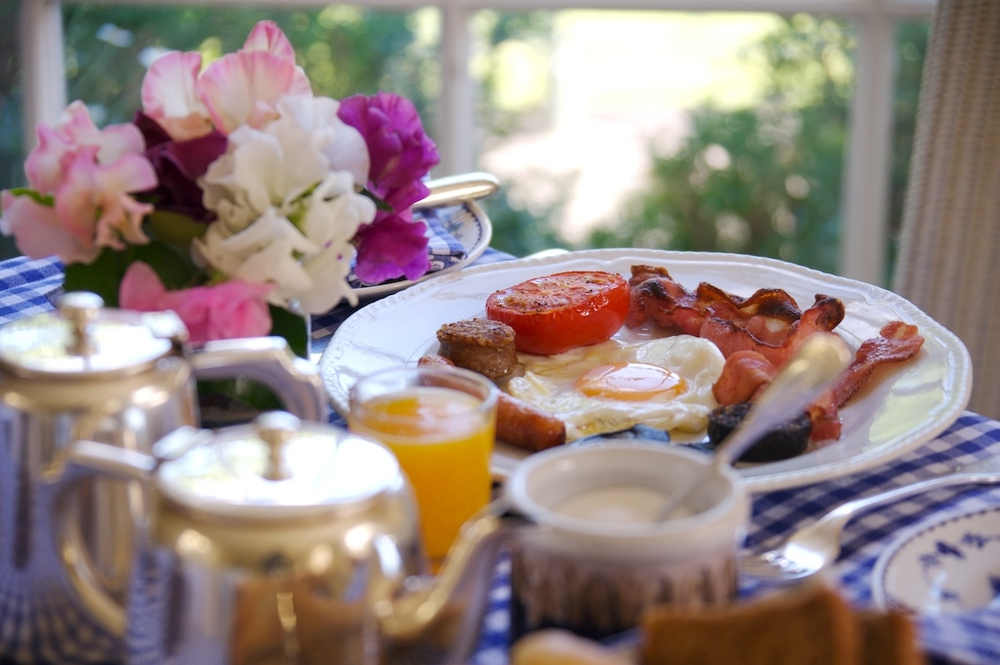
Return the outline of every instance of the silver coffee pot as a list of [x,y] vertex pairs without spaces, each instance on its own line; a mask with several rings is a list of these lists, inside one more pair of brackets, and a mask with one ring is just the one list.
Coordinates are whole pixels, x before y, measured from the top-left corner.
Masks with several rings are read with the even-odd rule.
[[88,603],[110,607],[113,625],[126,624],[127,662],[166,665],[250,665],[273,663],[291,665],[462,662],[471,648],[484,590],[469,586],[488,584],[488,571],[501,520],[487,511],[466,526],[437,577],[426,577],[415,503],[408,483],[392,453],[381,444],[328,425],[303,423],[286,412],[270,412],[251,424],[210,431],[182,427],[155,444],[151,455],[101,443],[79,442],[70,454],[73,462],[98,472],[139,481],[148,493],[144,511],[135,513],[139,533],[136,566],[126,607],[110,606],[87,559],[65,561],[75,578],[86,581]]
[[[83,438],[136,454],[151,452],[153,444],[175,429],[198,424],[195,378],[246,377],[261,381],[284,398],[287,408],[305,419],[322,419],[326,405],[316,371],[308,362],[295,358],[280,337],[212,342],[195,352],[188,348],[186,328],[172,312],[142,313],[106,309],[97,295],[79,292],[62,295],[56,311],[23,318],[0,328],[0,654],[16,663],[103,663],[121,660],[121,639],[107,625],[121,633],[109,608],[124,598],[130,575],[134,538],[132,513],[144,510],[142,490],[133,483],[103,479],[78,482],[78,473],[64,466],[72,443]],[[64,572],[64,562],[85,562],[93,585],[103,590],[104,606],[84,607],[73,587],[84,583]]]

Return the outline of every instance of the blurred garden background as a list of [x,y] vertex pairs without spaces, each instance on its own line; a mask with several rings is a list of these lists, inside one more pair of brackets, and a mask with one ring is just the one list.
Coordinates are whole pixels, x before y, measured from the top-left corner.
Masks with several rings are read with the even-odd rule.
[[[849,133],[848,112],[854,88],[854,33],[849,21],[809,14],[698,13],[580,10],[509,12],[482,10],[474,13],[471,70],[478,85],[475,145],[479,168],[499,175],[504,191],[485,203],[494,225],[493,247],[519,256],[546,248],[629,247],[729,251],[771,256],[832,272],[837,272],[843,163]],[[147,65],[166,49],[200,50],[208,60],[239,47],[255,21],[274,19],[288,35],[317,93],[339,98],[358,92],[393,91],[414,99],[432,138],[443,79],[439,56],[441,15],[435,7],[399,12],[341,4],[309,9],[260,9],[63,3],[67,98],[84,100],[98,124],[128,121],[139,106],[139,87]],[[906,19],[897,24],[888,248],[895,251],[928,30],[926,19]],[[15,39],[0,47],[0,188],[24,184],[18,49]],[[0,20],[17,25],[17,2],[0,4]],[[0,257],[17,252],[8,239],[0,238]]]

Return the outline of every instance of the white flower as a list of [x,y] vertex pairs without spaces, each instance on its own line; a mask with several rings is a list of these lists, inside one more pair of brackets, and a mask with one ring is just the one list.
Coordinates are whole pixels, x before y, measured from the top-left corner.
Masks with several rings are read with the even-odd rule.
[[376,210],[373,202],[356,191],[367,179],[368,154],[361,135],[336,117],[337,102],[330,99],[298,96],[281,99],[277,106],[281,116],[259,131],[244,125],[230,134],[227,152],[213,163],[199,182],[204,191],[203,203],[219,217],[194,244],[196,257],[228,276],[273,285],[268,300],[284,307],[296,302],[308,313],[326,312],[344,297],[356,301],[346,280],[355,253],[351,241],[360,225],[373,221]]

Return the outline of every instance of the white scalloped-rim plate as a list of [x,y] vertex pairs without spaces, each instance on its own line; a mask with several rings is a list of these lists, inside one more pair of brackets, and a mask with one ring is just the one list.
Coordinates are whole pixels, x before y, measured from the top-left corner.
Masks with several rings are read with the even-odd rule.
[[[572,252],[552,257],[522,259],[471,268],[434,278],[359,309],[337,329],[320,361],[321,375],[333,405],[342,414],[346,414],[349,388],[358,377],[385,367],[416,363],[420,355],[437,347],[435,332],[442,323],[484,314],[485,297],[492,291],[539,275],[568,270],[604,270],[628,275],[631,264],[664,265],[676,280],[690,289],[703,280],[745,297],[758,288],[783,288],[806,308],[818,292],[842,299],[847,313],[836,331],[854,348],[877,333],[884,324],[895,319],[917,325],[926,342],[918,355],[903,365],[878,370],[874,381],[841,410],[842,438],[820,449],[786,460],[741,468],[741,472],[751,492],[803,485],[845,475],[885,463],[939,434],[960,415],[968,403],[972,382],[971,358],[961,340],[907,300],[883,288],[772,259],[732,254],[633,249],[609,249]],[[505,475],[526,453],[499,444],[492,461],[497,475]]]

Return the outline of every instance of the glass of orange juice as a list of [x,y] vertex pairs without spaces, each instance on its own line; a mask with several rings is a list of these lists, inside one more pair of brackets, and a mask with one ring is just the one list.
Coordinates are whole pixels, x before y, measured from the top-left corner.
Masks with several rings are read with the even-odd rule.
[[412,485],[419,509],[423,543],[432,564],[440,564],[463,524],[489,502],[491,488],[490,459],[494,437],[497,389],[487,378],[467,370],[448,367],[401,367],[381,371],[362,378],[350,390],[348,423],[351,430],[381,442],[393,451]]

